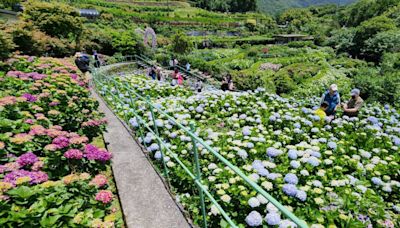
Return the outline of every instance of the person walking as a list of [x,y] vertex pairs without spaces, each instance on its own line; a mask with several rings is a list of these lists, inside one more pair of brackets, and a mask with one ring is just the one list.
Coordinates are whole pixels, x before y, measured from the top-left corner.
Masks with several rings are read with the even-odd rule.
[[201,92],[203,88],[203,83],[201,79],[198,79],[196,82],[195,86],[195,90],[197,90],[197,92]]
[[188,61],[186,64],[186,71],[189,72],[190,70],[191,65],[190,64]]
[[351,98],[347,103],[343,104],[342,109],[343,107],[344,114],[350,117],[354,117],[358,116],[359,111],[361,108],[364,102],[364,101],[360,96],[360,90],[356,88],[351,91]]
[[334,116],[338,107],[340,106],[340,96],[337,90],[338,90],[338,88],[336,84],[332,84],[327,91],[323,93],[320,104],[322,105],[322,103],[326,102],[328,103],[328,107],[325,112],[329,116]]
[[99,56],[96,50],[93,50],[94,67],[97,68],[101,67],[99,66],[101,65]]

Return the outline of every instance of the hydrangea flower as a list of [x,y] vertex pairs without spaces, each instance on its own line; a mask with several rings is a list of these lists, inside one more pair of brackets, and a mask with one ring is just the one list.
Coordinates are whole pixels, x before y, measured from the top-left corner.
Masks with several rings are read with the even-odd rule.
[[313,166],[314,167],[315,167],[319,166],[320,162],[317,158],[313,157],[309,157],[307,161],[307,163]]
[[298,190],[296,194],[296,198],[297,198],[302,201],[304,202],[307,198],[307,195],[305,191],[299,190]]
[[296,196],[298,190],[297,189],[295,185],[291,184],[284,184],[282,188],[283,192],[288,195],[291,196]]
[[251,133],[250,128],[247,126],[242,129],[242,134],[245,136],[249,136]]
[[244,150],[239,150],[237,153],[237,155],[243,159],[247,159],[248,155],[246,151]]
[[256,211],[253,211],[249,213],[245,219],[245,221],[250,227],[254,227],[261,226],[262,224],[262,217],[260,213]]
[[288,157],[293,160],[297,159],[297,151],[293,149],[290,149],[288,152]]
[[37,156],[31,152],[27,152],[29,153],[26,153],[22,155],[18,158],[16,162],[22,167],[28,165],[32,165],[39,160]]
[[273,213],[268,213],[265,218],[265,222],[266,221],[268,225],[272,226],[277,225],[280,223],[281,219],[280,220],[280,215],[277,213],[271,212]]
[[383,183],[381,179],[377,177],[372,177],[371,180],[373,184],[378,185],[382,185]]
[[248,201],[249,206],[253,208],[260,206],[260,202],[259,201],[256,197],[251,197]]
[[329,148],[333,150],[336,150],[337,146],[338,145],[334,142],[330,141],[330,143],[329,141],[327,145],[328,147]]
[[98,192],[95,197],[96,200],[102,202],[104,204],[106,204],[112,201],[113,197],[113,195],[111,191],[107,190],[102,190]]
[[298,179],[296,175],[291,173],[289,173],[285,175],[284,180],[287,183],[296,185],[298,183]]
[[282,154],[282,151],[278,149],[272,147],[268,147],[270,148],[267,148],[267,154],[268,156],[274,158],[272,157],[276,157]]
[[290,162],[290,166],[295,169],[299,168],[301,166],[300,162],[293,160]]

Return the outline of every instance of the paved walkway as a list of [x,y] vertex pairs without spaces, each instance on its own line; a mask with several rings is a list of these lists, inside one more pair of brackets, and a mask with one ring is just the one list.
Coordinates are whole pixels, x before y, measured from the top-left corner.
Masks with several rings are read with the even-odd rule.
[[104,135],[108,150],[112,152],[113,156],[112,165],[116,183],[126,223],[129,228],[186,228],[190,226],[165,187],[162,181],[145,156],[139,146],[126,129],[118,119],[105,104],[101,98],[95,93],[92,94],[100,103],[100,110],[104,112],[109,123],[107,129],[108,131]]

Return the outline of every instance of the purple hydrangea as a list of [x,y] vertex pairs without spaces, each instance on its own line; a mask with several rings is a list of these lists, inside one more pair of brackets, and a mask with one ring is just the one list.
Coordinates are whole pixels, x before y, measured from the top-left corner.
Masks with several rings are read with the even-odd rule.
[[261,176],[265,176],[264,177],[268,175],[269,173],[269,171],[267,169],[263,168],[258,170],[257,170],[259,175]]
[[103,162],[108,161],[110,160],[112,156],[111,153],[103,149],[100,149],[94,146],[94,145],[89,144],[85,146],[85,157],[90,160],[95,160]]
[[242,129],[242,134],[245,136],[249,136],[251,133],[251,131],[249,127],[247,126]]
[[265,218],[266,221],[268,225],[272,226],[277,225],[280,223],[281,219],[279,214],[274,212],[270,213],[268,213]]
[[292,184],[284,184],[282,188],[283,192],[288,195],[291,196],[296,196],[297,192],[298,191],[296,186]]
[[53,138],[52,144],[54,144],[60,149],[67,147],[68,147],[69,143],[69,139],[63,136],[60,136],[56,137],[54,140]]
[[83,154],[80,150],[76,149],[71,149],[69,150],[64,153],[64,157],[68,158],[69,159],[81,159],[83,158]]
[[32,165],[39,160],[37,156],[31,152],[27,152],[29,153],[26,153],[22,155],[17,159],[17,163],[22,167],[28,165]]
[[260,213],[256,211],[253,211],[249,213],[245,219],[245,220],[247,224],[248,225],[252,227],[256,227],[262,225],[262,217]]
[[264,169],[264,165],[263,165],[261,160],[254,160],[252,163],[252,168],[256,170],[259,170]]
[[36,95],[35,97],[34,95],[27,93],[26,93],[21,96],[25,98],[26,98],[28,102],[33,102],[37,101]]
[[296,185],[298,183],[298,179],[296,175],[291,173],[289,173],[285,175],[284,180],[287,183]]
[[294,126],[294,128],[299,129],[301,128],[301,124],[300,123],[296,123],[292,126]]
[[374,117],[375,116],[371,116],[366,119],[372,123],[372,124],[377,125],[379,122],[378,118]]
[[44,182],[48,180],[48,176],[46,173],[39,171],[32,171],[20,170],[16,170],[9,173],[4,176],[4,182],[6,182],[10,183],[14,185],[16,184],[16,180],[21,177],[30,177],[31,181],[30,180],[30,184],[36,184]]
[[318,158],[322,157],[321,156],[321,154],[320,153],[316,151],[312,151],[311,154],[311,156]]
[[268,179],[273,180],[274,180],[280,176],[279,174],[275,173],[269,173],[267,176]]

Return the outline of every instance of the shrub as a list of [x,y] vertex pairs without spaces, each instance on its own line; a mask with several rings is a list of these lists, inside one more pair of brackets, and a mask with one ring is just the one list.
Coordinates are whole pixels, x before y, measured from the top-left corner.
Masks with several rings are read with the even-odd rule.
[[294,42],[289,42],[288,45],[289,47],[294,48],[300,48],[307,47],[316,48],[317,46],[311,41],[298,41]]
[[8,57],[15,46],[15,45],[12,40],[12,37],[8,34],[3,31],[4,30],[0,30],[0,60],[4,59]]
[[177,34],[172,37],[171,42],[172,43],[171,46],[172,51],[179,54],[184,54],[188,53],[192,50],[194,46],[192,41],[191,41],[189,37],[187,37],[184,33],[180,32],[177,33]]

